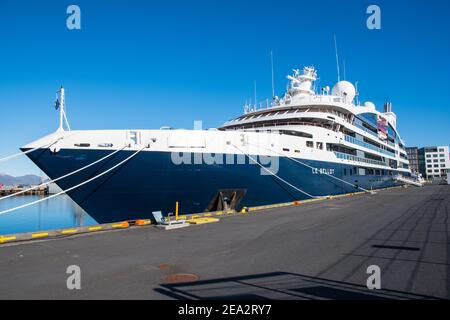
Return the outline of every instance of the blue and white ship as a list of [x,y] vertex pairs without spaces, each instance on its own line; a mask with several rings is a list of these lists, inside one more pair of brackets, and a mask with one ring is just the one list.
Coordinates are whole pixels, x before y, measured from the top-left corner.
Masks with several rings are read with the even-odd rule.
[[61,90],[60,112],[60,127],[58,131],[23,147],[30,159],[51,179],[55,179],[61,189],[99,223],[147,218],[151,217],[153,211],[174,212],[177,200],[182,214],[248,207],[307,199],[401,185],[411,176],[404,144],[396,128],[397,118],[389,103],[384,106],[384,112],[378,112],[371,101],[359,105],[355,88],[349,81],[339,81],[331,90],[328,86],[315,91],[316,71],[313,67],[306,67],[289,75],[290,85],[283,97],[274,99],[266,108],[245,107],[244,114],[225,123],[218,129],[173,130],[168,128],[157,130],[122,130],[100,131],[96,130],[76,131],[63,129],[64,90]]

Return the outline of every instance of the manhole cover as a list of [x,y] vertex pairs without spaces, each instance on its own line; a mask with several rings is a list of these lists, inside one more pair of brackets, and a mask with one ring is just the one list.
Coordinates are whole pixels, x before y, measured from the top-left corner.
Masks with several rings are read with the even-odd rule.
[[166,281],[169,283],[176,283],[189,282],[193,282],[199,280],[199,278],[197,275],[193,274],[173,274],[166,277]]
[[170,268],[170,265],[168,264],[160,264],[159,267],[159,269],[164,270],[166,270]]

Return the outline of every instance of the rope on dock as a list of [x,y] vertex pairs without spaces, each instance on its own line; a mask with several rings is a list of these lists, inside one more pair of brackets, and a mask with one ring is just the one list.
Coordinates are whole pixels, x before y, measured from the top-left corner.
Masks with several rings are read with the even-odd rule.
[[271,175],[275,177],[292,188],[312,198],[320,198],[312,195],[304,191],[293,185],[287,181],[277,175],[265,167],[256,160],[251,156],[243,151],[238,147],[236,145],[232,144],[235,148],[245,155],[254,162]]
[[[272,150],[261,146],[250,144],[252,143],[247,143],[250,145],[252,145],[256,147],[265,149],[272,152],[276,153],[291,160],[307,167],[313,170],[318,170],[318,168],[316,168],[305,163],[295,158],[290,157],[284,154],[280,153],[275,150]],[[367,193],[369,193],[371,194],[372,192],[359,186],[346,181],[335,176],[327,173],[322,173],[325,175],[354,187],[356,187],[361,190]]]
[[92,163],[76,170],[62,176],[58,178],[51,180],[48,181],[39,185],[14,193],[11,194],[6,196],[0,197],[0,201],[1,201],[8,198],[26,193],[31,191],[37,189],[44,187],[50,184],[58,181],[73,175],[86,169],[93,166],[98,163],[101,162],[123,150],[130,145],[125,145],[125,146],[111,153],[100,159],[99,159]]
[[9,209],[0,212],[0,216],[1,215],[14,211],[27,207],[37,204],[50,199],[66,193],[78,188],[92,181],[97,179],[129,161],[130,160],[147,147],[146,145],[145,147],[141,148],[125,159],[112,167],[101,173],[79,184],[69,188],[60,192],[39,200],[22,205]]

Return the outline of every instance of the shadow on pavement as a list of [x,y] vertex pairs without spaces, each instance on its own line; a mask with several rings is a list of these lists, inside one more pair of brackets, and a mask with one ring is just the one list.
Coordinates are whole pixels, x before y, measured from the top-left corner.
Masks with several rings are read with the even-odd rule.
[[192,282],[169,284],[162,284],[154,290],[172,299],[203,300],[288,300],[295,299],[318,300],[364,300],[437,299],[434,297],[426,296],[391,290],[370,290],[363,286],[293,273],[281,272],[268,273],[215,279]]

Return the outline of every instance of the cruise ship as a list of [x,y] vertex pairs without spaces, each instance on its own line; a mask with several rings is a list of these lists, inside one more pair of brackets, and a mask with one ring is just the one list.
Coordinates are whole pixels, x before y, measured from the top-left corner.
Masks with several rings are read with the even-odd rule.
[[80,131],[63,129],[63,95],[61,101],[60,128],[56,132],[23,147],[29,158],[72,199],[99,223],[138,219],[152,217],[152,212],[161,211],[166,215],[175,211],[175,203],[179,202],[180,214],[184,214],[232,209],[287,202],[361,191],[367,191],[400,185],[411,175],[404,144],[397,130],[397,119],[390,103],[385,103],[383,112],[378,111],[372,102],[359,103],[357,90],[349,81],[339,81],[332,87],[316,88],[317,72],[314,67],[306,67],[301,70],[296,69],[288,78],[290,83],[284,95],[263,107],[245,106],[243,115],[226,122],[217,129],[176,130],[168,128],[156,130],[90,130]]

